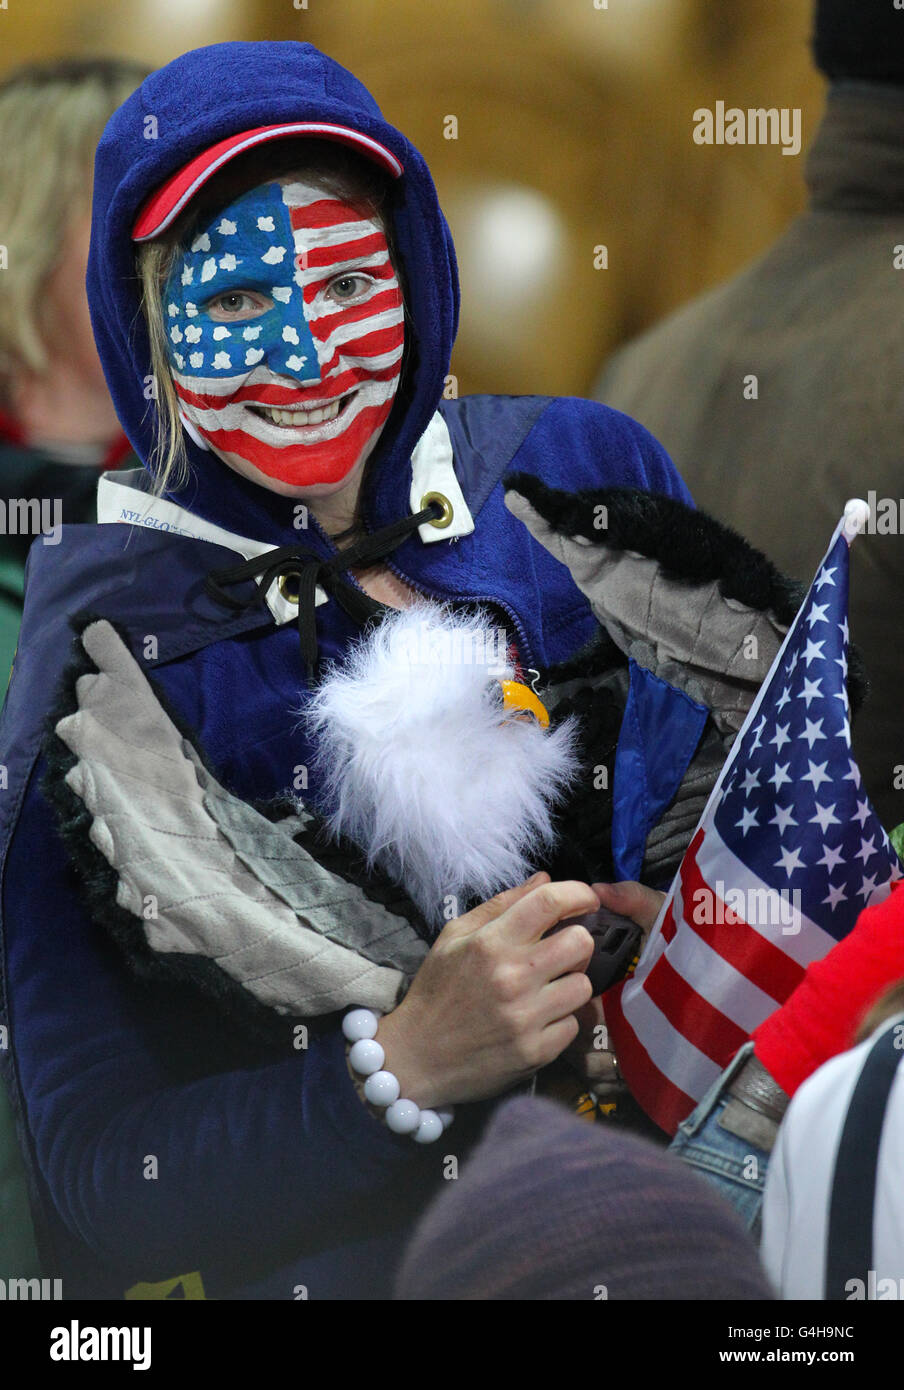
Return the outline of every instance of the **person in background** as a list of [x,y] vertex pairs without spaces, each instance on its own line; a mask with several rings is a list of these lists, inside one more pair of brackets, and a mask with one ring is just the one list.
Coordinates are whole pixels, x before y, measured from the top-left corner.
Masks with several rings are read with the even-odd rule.
[[820,1299],[848,1301],[900,1299],[904,1290],[904,1212],[900,1177],[904,1158],[904,980],[899,980],[874,1005],[858,1030],[856,1045],[819,1068],[797,1092],[781,1127],[769,1167],[763,1202],[763,1235],[761,1256],[774,1287],[785,1299]]
[[537,1300],[552,1301],[765,1300],[771,1297],[752,1241],[727,1203],[670,1155],[631,1135],[586,1124],[548,1099],[516,1098],[502,1104],[455,1182],[448,1182],[418,1223],[400,1270],[395,1296],[399,1300]]
[[664,443],[700,506],[736,527],[787,573],[808,579],[845,500],[852,495],[887,499],[874,518],[875,531],[858,552],[851,594],[851,634],[864,656],[873,689],[853,745],[869,796],[889,829],[904,821],[904,727],[900,721],[897,622],[904,583],[904,543],[899,535],[904,407],[900,383],[901,281],[904,271],[904,12],[884,0],[817,0],[813,53],[829,82],[826,110],[806,159],[810,206],[763,257],[731,280],[684,307],[609,359],[595,389],[596,398],[638,419]]
[[5,251],[0,300],[0,496],[5,524],[0,530],[0,688],[5,689],[19,634],[26,554],[36,533],[64,523],[94,522],[96,485],[101,470],[119,467],[130,452],[107,389],[91,329],[85,288],[95,147],[107,120],[150,71],[136,62],[103,58],[80,58],[38,63],[16,69],[0,83],[0,242]]
[[[97,480],[102,469],[119,467],[131,452],[106,388],[91,329],[85,286],[95,148],[107,120],[150,70],[135,62],[85,57],[32,64],[15,70],[0,83],[0,244],[3,254],[0,302],[0,504],[0,700],[5,691],[18,640],[27,552],[40,525],[94,521]],[[0,1086],[0,1277],[27,1277],[40,1273],[15,1127],[4,1085]]]

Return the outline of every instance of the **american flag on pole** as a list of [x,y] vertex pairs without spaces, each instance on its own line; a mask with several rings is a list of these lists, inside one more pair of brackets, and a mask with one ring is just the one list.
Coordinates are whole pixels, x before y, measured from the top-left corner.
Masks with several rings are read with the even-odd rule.
[[736,739],[677,874],[634,976],[606,993],[604,1003],[608,1032],[622,1073],[636,1099],[659,1126],[672,1134],[758,1025],[789,997],[810,962],[823,957],[854,925],[863,908],[882,899],[903,868],[866,795],[851,750],[847,676],[849,544],[866,519],[865,503],[849,503],[811,588]]

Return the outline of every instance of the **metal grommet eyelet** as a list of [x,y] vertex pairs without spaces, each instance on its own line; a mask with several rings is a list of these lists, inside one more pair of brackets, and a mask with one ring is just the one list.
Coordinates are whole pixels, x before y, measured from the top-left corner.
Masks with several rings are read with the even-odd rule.
[[300,583],[300,572],[290,571],[278,577],[278,588],[281,595],[287,602],[297,605],[299,601]]
[[427,524],[443,530],[451,524],[454,514],[452,504],[446,496],[436,491],[432,491],[423,495],[418,509],[422,510],[429,506],[431,502],[438,502],[442,508],[442,513],[438,518],[430,520]]

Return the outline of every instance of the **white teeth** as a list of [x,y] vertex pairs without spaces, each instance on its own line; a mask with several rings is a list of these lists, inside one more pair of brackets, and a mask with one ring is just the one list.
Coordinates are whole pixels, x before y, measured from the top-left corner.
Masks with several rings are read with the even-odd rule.
[[280,426],[298,426],[311,425],[329,421],[335,418],[339,414],[340,400],[337,399],[325,407],[307,411],[295,409],[290,410],[267,407],[260,407],[268,419]]

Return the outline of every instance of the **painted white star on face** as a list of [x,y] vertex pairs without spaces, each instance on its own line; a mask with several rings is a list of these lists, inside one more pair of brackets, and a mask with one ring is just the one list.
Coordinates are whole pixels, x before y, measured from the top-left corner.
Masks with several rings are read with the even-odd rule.
[[828,886],[829,892],[827,897],[822,900],[823,904],[828,904],[833,911],[841,902],[847,901],[847,896],[844,891],[843,885],[836,887],[829,883]]
[[811,629],[818,622],[828,622],[826,615],[829,605],[819,605],[814,603],[807,617],[808,622]]
[[837,566],[830,569],[825,569],[821,570],[815,582],[815,586],[818,592],[827,584],[832,587],[836,587],[834,580],[831,576],[836,572]]
[[837,867],[843,864],[843,852],[840,847],[832,849],[827,845],[823,843],[823,857],[817,861],[817,864],[826,866],[830,874]]
[[745,774],[741,790],[747,795],[753,790],[759,788],[759,772],[748,769]]
[[863,877],[861,888],[858,891],[858,895],[862,896],[866,899],[877,889],[877,880],[876,876]]
[[815,742],[826,737],[822,730],[823,718],[815,722],[806,719],[805,724],[805,728],[801,735],[802,738],[806,739],[811,750]]
[[786,743],[792,741],[788,732],[791,723],[782,726],[777,725],[775,734],[773,738],[769,740],[770,744],[775,745],[778,754]]
[[862,859],[864,866],[868,859],[878,852],[875,848],[873,836],[869,840],[861,839],[860,848],[854,857]]
[[800,851],[796,848],[783,850],[780,858],[775,864],[775,868],[781,868],[790,877],[795,870],[806,867],[800,857]]
[[791,698],[789,686],[785,686],[779,699],[776,703],[776,710],[781,711]]
[[863,801],[858,801],[857,809],[852,818],[856,819],[862,827],[870,813],[868,799],[861,800]]
[[822,678],[817,678],[814,682],[805,677],[803,689],[798,694],[798,698],[804,698],[808,709],[812,699],[821,696],[821,692],[820,687]]
[[814,793],[818,791],[820,785],[824,782],[831,782],[830,776],[826,773],[827,761],[817,765],[808,760],[808,773],[803,775],[801,781],[808,781],[812,782]]
[[830,824],[840,824],[839,818],[834,814],[835,808],[835,803],[828,807],[824,807],[817,802],[815,815],[810,818],[809,824],[818,823],[823,834],[827,833],[827,829]]
[[756,813],[745,807],[742,813],[741,819],[735,823],[736,827],[742,829],[742,833],[746,837],[748,830],[757,826],[758,822],[756,817]]
[[781,766],[776,763],[772,777],[767,779],[774,787],[777,794],[783,784],[792,782],[788,774],[789,762]]
[[823,659],[823,654],[822,649],[825,643],[825,639],[815,642],[811,639],[808,639],[803,656],[804,662],[808,665],[812,660]]
[[792,812],[793,808],[784,808],[776,805],[775,814],[768,824],[778,824],[781,835],[790,826],[795,826],[799,823],[794,818]]

